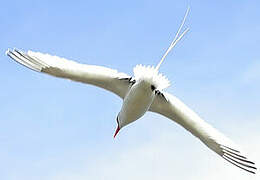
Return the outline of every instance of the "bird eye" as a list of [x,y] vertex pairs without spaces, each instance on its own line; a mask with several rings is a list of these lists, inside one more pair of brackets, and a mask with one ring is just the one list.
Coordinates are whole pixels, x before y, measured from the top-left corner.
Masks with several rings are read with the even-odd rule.
[[151,85],[151,89],[153,92],[156,88],[154,85]]

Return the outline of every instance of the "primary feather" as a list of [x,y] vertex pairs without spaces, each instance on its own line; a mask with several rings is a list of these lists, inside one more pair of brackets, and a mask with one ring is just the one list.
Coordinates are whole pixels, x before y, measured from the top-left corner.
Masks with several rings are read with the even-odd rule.
[[240,148],[233,142],[198,116],[198,115],[187,106],[184,103],[174,96],[166,92],[162,92],[165,96],[157,96],[154,100],[153,104],[151,105],[150,110],[151,111],[161,114],[176,122],[182,126],[191,133],[198,138],[207,146],[212,150],[222,157],[227,161],[236,166],[248,172],[255,174],[257,169],[254,162],[247,159],[246,154],[242,152]]
[[54,56],[37,52],[29,51],[27,53],[16,49],[12,50],[7,50],[6,54],[14,60],[19,63],[35,71],[45,73],[54,76],[69,79],[75,81],[81,82],[94,85],[105,89],[110,91],[118,95],[122,98],[124,98],[127,92],[130,85],[128,81],[123,81],[120,79],[127,79],[131,78],[127,74],[118,72],[117,70],[111,69],[106,67],[91,65],[82,64],[56,56]]

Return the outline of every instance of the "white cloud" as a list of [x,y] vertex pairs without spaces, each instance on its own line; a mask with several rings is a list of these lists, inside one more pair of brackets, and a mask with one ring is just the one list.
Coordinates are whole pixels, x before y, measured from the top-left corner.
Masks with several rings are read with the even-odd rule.
[[[255,180],[260,178],[259,174],[255,175],[252,175],[241,170],[225,161],[201,143],[193,138],[189,138],[187,142],[176,142],[178,138],[171,138],[175,134],[166,132],[152,141],[126,151],[120,151],[123,149],[118,149],[111,153],[100,153],[91,159],[88,159],[87,165],[76,172],[66,171],[61,172],[49,178],[53,180],[69,180],[74,179],[81,180],[85,179],[98,180],[112,179],[117,180],[147,179],[152,180],[158,180],[162,179],[167,180],[177,179],[210,180],[228,179],[251,180]],[[252,154],[254,158],[260,159],[260,144],[256,144],[258,140],[256,136],[253,140],[249,141],[243,140],[242,145],[252,150],[249,154]]]
[[[181,179],[204,180],[234,179],[243,180],[260,180],[260,173],[254,176],[230,164],[209,149],[197,139],[181,127],[176,125],[165,118],[151,113],[148,113],[144,118],[121,132],[115,141],[111,138],[111,142],[107,141],[93,146],[83,147],[78,146],[73,150],[51,156],[45,157],[42,161],[26,164],[24,169],[15,169],[14,174],[11,179],[24,179],[28,180],[33,179],[52,180],[111,180],[130,180],[135,179],[164,180]],[[252,113],[246,114],[239,112],[235,111],[226,112],[220,115],[214,114],[208,119],[213,119],[212,124],[222,131],[247,151],[251,156],[250,160],[260,163],[259,124],[259,112],[249,111]],[[220,113],[228,106],[221,106],[217,107],[213,102],[204,104],[199,102],[200,108],[206,111],[209,109],[217,109]],[[145,137],[148,133],[149,138],[139,138],[141,133]],[[149,121],[149,128],[145,125]],[[143,128],[146,128],[143,133]]]

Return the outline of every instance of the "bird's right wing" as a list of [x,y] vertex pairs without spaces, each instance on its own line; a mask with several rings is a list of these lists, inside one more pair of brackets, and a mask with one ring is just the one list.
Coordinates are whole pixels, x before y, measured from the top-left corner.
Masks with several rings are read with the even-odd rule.
[[229,139],[206,122],[203,120],[194,112],[176,97],[170,94],[164,92],[160,92],[155,98],[153,103],[150,108],[150,111],[158,113],[165,116],[183,126],[186,130],[190,131],[193,135],[197,137],[207,146],[212,150],[229,162],[234,165],[242,169],[251,173],[255,173],[256,169],[254,162],[248,160],[246,156],[241,152],[240,148]]
[[6,54],[14,60],[19,63],[35,71],[40,72],[46,73],[53,76],[64,78],[85,83],[94,85],[103,88],[112,92],[123,98],[126,94],[131,83],[131,77],[123,73],[120,73],[115,70],[106,67],[90,65],[80,64],[76,62],[55,56],[50,56],[52,55],[29,51],[26,53],[19,50],[13,49],[15,50],[7,50]]

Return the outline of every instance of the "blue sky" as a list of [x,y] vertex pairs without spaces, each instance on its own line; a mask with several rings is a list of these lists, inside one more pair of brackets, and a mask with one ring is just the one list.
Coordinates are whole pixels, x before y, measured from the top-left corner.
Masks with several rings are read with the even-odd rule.
[[200,179],[228,179],[236,177],[240,179],[258,179],[259,175],[253,177],[228,164],[182,128],[163,117],[153,113],[148,113],[138,121],[130,125],[119,133],[116,139],[112,139],[116,124],[115,119],[123,101],[116,96],[96,87],[57,78],[31,71],[10,60],[4,53],[6,49],[14,47],[24,50],[38,51],[63,57],[87,64],[107,66],[132,75],[132,68],[137,64],[156,65],[175,34],[188,5],[192,8],[185,25],[192,29],[168,56],[160,69],[172,82],[167,91],[176,95],[208,122],[239,144],[259,163],[260,111],[260,56],[259,49],[260,35],[259,10],[260,2],[256,0],[248,1],[174,1],[170,0],[154,1],[67,1],[2,1],[0,9],[1,26],[0,31],[0,56],[1,62],[0,81],[1,85],[0,102],[0,180],[28,180],[113,179]]

